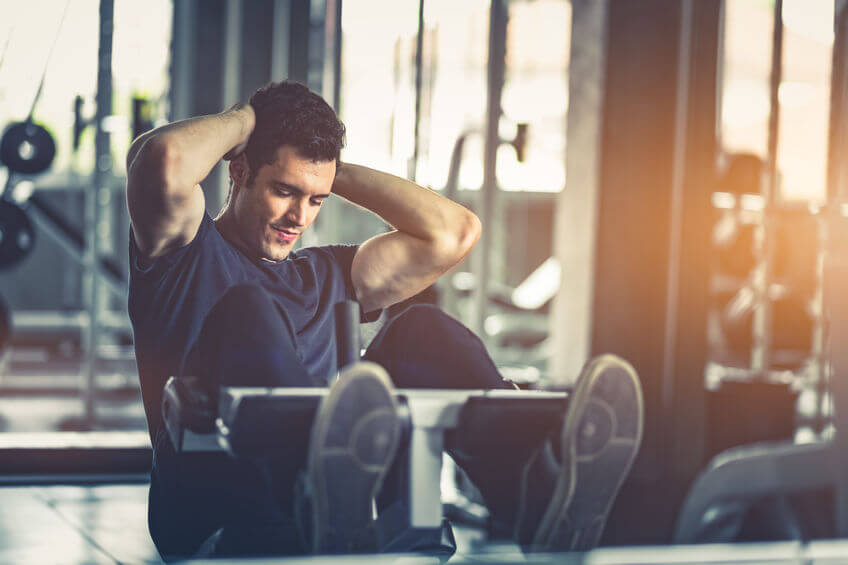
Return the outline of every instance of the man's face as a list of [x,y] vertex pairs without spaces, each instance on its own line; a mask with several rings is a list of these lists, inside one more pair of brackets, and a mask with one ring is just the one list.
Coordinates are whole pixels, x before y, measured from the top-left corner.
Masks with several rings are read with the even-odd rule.
[[[246,184],[247,172],[247,159],[243,154],[231,162],[231,174],[234,180],[232,207],[237,232],[235,236],[243,250],[253,257],[269,261],[279,261],[285,259],[302,232],[314,221],[325,198],[329,196],[336,171],[335,161],[315,162],[300,156],[294,147],[286,145],[278,148],[275,162],[260,167],[251,184]],[[240,177],[242,184],[237,182]]]

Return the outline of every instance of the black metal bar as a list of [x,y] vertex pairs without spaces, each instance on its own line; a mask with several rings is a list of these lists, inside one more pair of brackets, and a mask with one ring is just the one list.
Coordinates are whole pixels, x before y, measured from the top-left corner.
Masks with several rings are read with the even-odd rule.
[[335,304],[335,313],[336,335],[339,370],[359,360],[361,345],[359,322],[360,322],[360,306],[356,301],[347,300]]
[[[667,290],[666,295],[665,326],[661,386],[661,403],[663,414],[674,414],[674,393],[677,345],[679,306],[679,286],[681,274],[681,256],[683,221],[683,202],[685,186],[686,160],[688,135],[687,124],[689,113],[691,54],[693,39],[693,0],[682,0],[681,5],[680,27],[677,68],[676,101],[674,124],[674,142],[672,164],[672,174],[668,250],[669,254],[666,275]],[[664,434],[661,441],[665,443],[663,450],[667,457],[673,450],[674,435]]]
[[835,33],[832,54],[832,63],[831,86],[827,180],[828,184],[827,199],[828,203],[844,200],[844,193],[839,192],[845,188],[843,159],[841,158],[846,144],[846,134],[843,117],[848,107],[848,8],[844,8],[844,2],[839,2],[835,8],[834,21],[834,29]]
[[289,40],[289,49],[288,78],[307,84],[308,80],[309,41],[310,19],[310,0],[291,0],[290,9],[290,15]]
[[767,162],[768,178],[766,199],[774,199],[777,182],[776,175],[777,148],[779,129],[779,88],[782,81],[783,28],[782,17],[783,0],[776,0],[774,11],[774,24],[772,38],[772,49],[771,70],[769,87],[770,97],[770,110],[768,126],[767,155]]
[[420,151],[420,133],[421,111],[422,84],[423,74],[423,46],[424,24],[424,0],[419,0],[418,21],[418,27],[416,41],[415,68],[415,97],[414,120],[414,140],[413,153],[407,173],[408,178],[415,181],[417,176],[417,168]]
[[342,27],[342,20],[343,0],[336,0],[332,13],[327,14],[328,19],[332,16],[333,20],[332,71],[333,82],[332,95],[333,108],[338,111],[340,108],[342,65],[342,42],[343,38]]

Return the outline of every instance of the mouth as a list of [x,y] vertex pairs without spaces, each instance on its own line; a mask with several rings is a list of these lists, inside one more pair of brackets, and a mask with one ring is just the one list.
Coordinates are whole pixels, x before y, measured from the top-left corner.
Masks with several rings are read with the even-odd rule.
[[272,229],[276,235],[278,239],[284,242],[290,243],[296,240],[299,235],[299,232],[287,229],[278,228],[272,226]]

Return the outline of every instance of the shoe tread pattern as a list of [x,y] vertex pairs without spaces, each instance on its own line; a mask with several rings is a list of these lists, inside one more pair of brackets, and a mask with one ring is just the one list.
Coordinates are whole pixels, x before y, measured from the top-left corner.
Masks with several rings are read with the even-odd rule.
[[383,368],[374,363],[360,362],[346,368],[323,401],[313,425],[308,460],[308,475],[312,491],[313,549],[314,553],[355,553],[376,551],[376,534],[373,523],[372,504],[398,448],[401,427],[391,381]]
[[613,355],[603,355],[591,360],[584,369],[572,394],[561,437],[562,469],[552,496],[533,538],[532,547],[534,551],[570,551],[587,550],[596,546],[603,531],[607,515],[638,451],[642,436],[643,402],[640,385],[635,370],[625,361]]

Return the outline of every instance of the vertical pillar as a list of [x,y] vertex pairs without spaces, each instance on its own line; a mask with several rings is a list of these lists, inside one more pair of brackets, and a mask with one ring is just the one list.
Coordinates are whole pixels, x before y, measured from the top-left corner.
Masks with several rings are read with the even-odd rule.
[[[222,50],[221,97],[221,109],[228,108],[243,99],[241,95],[240,86],[242,82],[242,17],[244,8],[243,0],[225,0],[223,22],[224,29]],[[218,202],[218,208],[222,207],[229,197],[229,175],[227,163],[219,161],[214,171],[216,185],[206,187],[209,192],[214,192],[216,202]]]
[[848,170],[843,155],[846,139],[846,127],[844,117],[848,108],[848,3],[840,0],[835,5],[835,37],[833,51],[833,71],[832,75],[828,175],[828,218],[826,251],[824,267],[824,307],[826,326],[829,330],[826,356],[830,364],[830,378],[836,433],[834,441],[837,483],[836,488],[836,537],[848,537],[848,435],[845,431],[848,427],[848,351],[842,344],[848,340],[848,295],[845,291],[848,280],[848,219],[845,214],[848,201]]
[[711,251],[711,196],[717,181],[716,164],[718,149],[716,133],[719,116],[716,101],[718,89],[718,55],[721,48],[720,33],[723,0],[684,0],[682,4],[677,82],[677,93],[671,195],[669,250],[663,367],[660,400],[662,408],[658,427],[666,433],[663,440],[664,466],[681,483],[688,483],[704,464],[706,430],[704,372],[708,353],[706,332],[708,307],[709,255]]
[[182,0],[174,3],[171,48],[170,82],[171,86],[169,93],[170,100],[168,121],[174,121],[190,117],[192,110],[192,70],[196,39],[196,16],[198,11],[197,0]]
[[275,18],[277,14],[277,7],[273,0],[239,0],[243,5],[241,11],[238,44],[238,61],[239,73],[237,79],[239,87],[238,100],[246,102],[255,90],[273,80],[279,80],[286,77],[275,77],[272,72],[272,67],[275,58],[274,51],[276,44],[275,34],[287,34],[289,30],[281,30],[275,29]]
[[552,378],[562,384],[571,384],[590,354],[593,313],[598,206],[601,176],[601,140],[606,59],[608,0],[572,0],[572,25],[569,70],[569,88],[566,141],[566,188],[558,195],[555,205],[553,245],[554,255],[563,267],[563,285],[554,300],[550,322],[550,334],[555,345],[549,368]]
[[83,388],[84,410],[84,426],[90,428],[96,424],[96,402],[99,342],[100,338],[100,315],[104,304],[98,272],[101,242],[104,238],[102,218],[106,212],[104,204],[108,205],[109,185],[112,169],[110,135],[104,128],[104,119],[112,113],[112,39],[114,24],[114,0],[101,0],[99,8],[99,38],[96,107],[95,163],[92,186],[85,196],[86,216],[86,244],[85,259],[89,317],[88,332],[85,339],[86,351],[85,383]]
[[290,40],[291,0],[274,0],[272,19],[273,18],[271,37],[271,80],[278,81],[288,78],[289,74]]
[[322,84],[322,95],[333,108],[338,112],[340,101],[341,65],[342,34],[341,30],[342,0],[325,0],[324,39],[324,48]]
[[[224,48],[227,36],[226,17],[230,9],[226,0],[187,0],[174,2],[171,79],[171,102],[170,121],[176,121],[199,115],[214,114],[224,109],[225,68],[227,64],[227,55]],[[223,167],[215,167],[201,184],[205,192],[207,209],[211,215],[215,216],[224,202],[226,194],[222,188],[225,184]]]
[[762,196],[765,202],[762,227],[763,235],[759,248],[760,263],[757,267],[760,273],[757,289],[756,307],[753,324],[754,332],[754,345],[752,349],[752,368],[757,371],[768,371],[771,367],[772,331],[773,321],[770,288],[773,281],[774,247],[778,181],[777,146],[779,135],[779,121],[780,104],[778,94],[782,80],[783,40],[782,0],[776,0],[774,5],[771,70],[769,84],[770,103],[769,112],[766,169],[766,179]]
[[836,537],[848,537],[848,455],[848,435],[844,431],[848,426],[848,350],[842,345],[848,341],[848,295],[845,291],[848,280],[848,219],[839,212],[839,208],[845,205],[844,200],[836,202],[836,209],[829,216],[827,251],[825,267],[825,310],[829,324],[829,355],[831,374],[831,387],[837,432],[834,441],[836,469],[834,475],[837,479],[836,490]]
[[702,464],[704,425],[703,373],[706,357],[707,256],[710,230],[709,214],[715,167],[717,66],[720,0],[615,2],[574,1],[567,140],[567,178],[565,191],[557,198],[554,251],[563,268],[563,287],[554,302],[551,333],[554,340],[551,374],[566,383],[575,377],[588,356],[612,352],[630,361],[640,375],[646,406],[645,434],[640,456],[630,478],[636,481],[655,481],[672,474],[691,474]]
[[310,0],[291,0],[289,16],[290,26],[290,35],[289,48],[290,52],[288,77],[308,85],[309,51],[310,13],[311,9]]
[[472,267],[475,283],[472,298],[473,309],[472,328],[481,338],[485,338],[484,325],[488,303],[488,280],[492,270],[491,266],[493,239],[493,230],[498,229],[495,213],[495,202],[498,190],[496,174],[497,151],[500,145],[499,125],[502,111],[501,102],[505,71],[506,42],[508,14],[506,0],[492,0],[490,10],[488,56],[487,112],[486,116],[483,173],[483,185],[478,196],[476,211],[483,225],[482,235],[472,255]]

